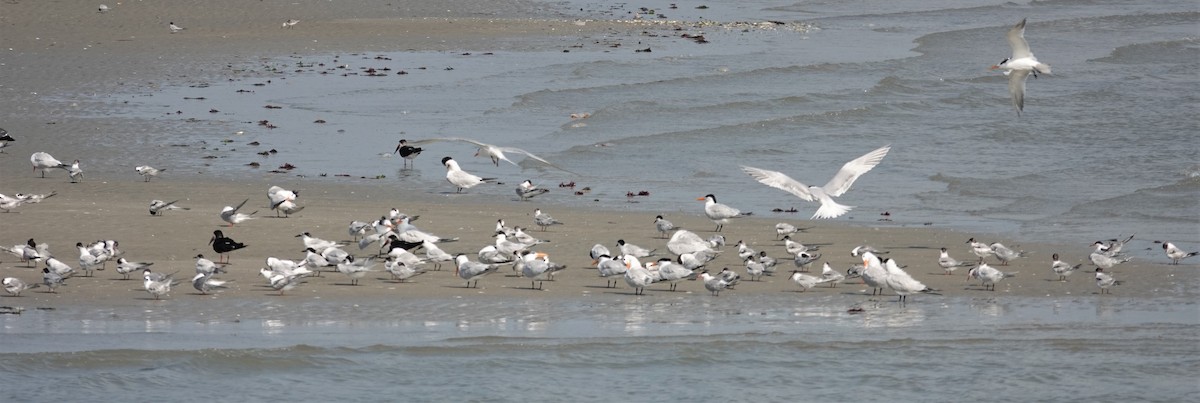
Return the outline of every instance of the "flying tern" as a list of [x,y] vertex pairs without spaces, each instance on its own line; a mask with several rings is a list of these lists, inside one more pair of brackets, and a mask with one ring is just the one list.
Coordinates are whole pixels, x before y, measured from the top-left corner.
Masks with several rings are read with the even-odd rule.
[[825,219],[838,217],[848,212],[854,207],[836,203],[833,198],[842,196],[860,176],[868,172],[880,163],[890,150],[890,145],[877,149],[844,164],[840,170],[823,186],[808,186],[780,172],[746,166],[742,166],[742,170],[761,183],[790,193],[803,200],[819,202],[820,206],[811,219]]

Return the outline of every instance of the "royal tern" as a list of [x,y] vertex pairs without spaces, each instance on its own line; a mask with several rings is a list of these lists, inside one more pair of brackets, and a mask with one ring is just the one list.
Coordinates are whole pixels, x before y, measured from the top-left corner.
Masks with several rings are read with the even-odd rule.
[[257,213],[257,210],[248,214],[240,213],[237,211],[246,204],[249,199],[247,198],[235,207],[231,206],[226,206],[221,210],[220,215],[221,219],[229,224],[230,227],[242,222],[256,218],[252,216]]
[[700,251],[713,251],[711,244],[706,241],[694,233],[687,230],[679,229],[671,236],[667,243],[667,247],[670,252],[678,255]]
[[156,300],[169,293],[174,282],[173,275],[157,276],[149,269],[145,269],[143,272],[144,286],[145,290],[152,295],[153,295]]
[[623,256],[619,256],[617,260],[606,254],[597,257],[597,267],[599,276],[606,279],[606,288],[615,288],[617,281],[616,277],[624,275],[628,270],[623,261]]
[[179,26],[172,22],[168,22],[168,27],[171,34],[176,33],[181,31],[185,29],[185,28]]
[[[553,277],[554,273],[566,269],[566,265],[550,262],[547,255],[545,253],[526,251],[522,257],[525,262],[521,269],[522,276],[531,280],[531,289],[541,290],[543,282]],[[536,281],[536,288],[533,286]]]
[[131,262],[124,258],[119,258],[115,269],[117,273],[122,275],[124,280],[128,280],[130,273],[143,271],[150,266],[154,264],[153,262]]
[[593,261],[592,265],[597,265],[601,256],[611,256],[610,250],[605,246],[601,244],[595,244],[589,251],[589,256]]
[[676,291],[678,282],[685,279],[690,279],[694,278],[696,274],[694,270],[690,269],[679,263],[677,263],[668,258],[658,259],[656,267],[658,275],[657,281],[664,281],[670,283],[670,291]]
[[705,201],[704,214],[717,225],[715,231],[719,232],[723,229],[723,225],[731,218],[739,218],[752,215],[750,212],[743,213],[739,210],[717,202],[714,194],[708,194],[703,197],[696,199],[700,201]]
[[157,176],[162,170],[154,168],[148,165],[141,165],[134,168],[136,172],[143,176],[145,182],[150,182],[151,178]]
[[867,252],[862,254],[863,266],[861,277],[863,281],[867,286],[872,287],[872,295],[878,294],[882,295],[884,288],[887,287],[886,282],[888,274],[881,260],[873,252]]
[[504,264],[513,262],[514,258],[514,254],[501,252],[498,249],[495,245],[488,245],[480,249],[477,254],[479,262],[487,264]]
[[155,199],[150,202],[149,212],[153,216],[161,215],[170,210],[190,210],[190,208],[175,205],[179,200],[167,202]]
[[442,262],[449,262],[454,260],[453,256],[439,248],[435,243],[428,241],[424,241],[421,247],[425,250],[426,260],[433,263],[435,271],[440,271]]
[[41,170],[41,177],[44,178],[46,170],[56,168],[67,170],[69,166],[59,161],[49,154],[44,152],[36,152],[31,155],[30,160],[33,166],[33,170],[36,171]]
[[402,168],[408,168],[410,163],[414,163],[415,158],[424,150],[421,148],[408,145],[406,139],[401,139],[393,152],[403,158]]
[[639,258],[654,256],[657,249],[650,250],[633,244],[628,243],[623,239],[619,239],[616,244],[622,255],[632,255]]
[[636,257],[630,256],[625,256],[622,258],[627,270],[623,276],[628,286],[634,289],[634,295],[643,295],[645,287],[655,282],[656,276],[641,264]]
[[447,168],[446,177],[447,181],[456,186],[456,193],[461,193],[462,190],[471,188],[482,183],[495,181],[498,178],[484,178],[466,172],[461,169],[456,161],[447,156],[442,159],[442,164]]
[[540,227],[543,232],[546,231],[549,226],[556,225],[560,225],[565,224],[555,219],[551,216],[542,212],[540,209],[535,209],[534,214],[534,223]]
[[7,277],[3,279],[2,283],[7,293],[15,297],[19,297],[21,293],[26,290],[39,287],[41,284],[36,283],[28,284],[17,278],[13,277]]
[[67,169],[69,177],[72,183],[76,183],[82,181],[83,177],[83,171],[80,166],[80,160],[75,160]]
[[52,269],[48,267],[43,269],[43,284],[46,285],[50,293],[56,293],[57,288],[62,285],[65,285],[65,278],[57,273],[50,270]]
[[515,192],[521,201],[527,201],[531,198],[543,194],[548,193],[549,189],[538,187],[531,182],[532,181],[527,179],[521,183],[516,187]]
[[1025,253],[1024,251],[1015,251],[998,242],[989,245],[993,252],[993,253],[1000,262],[1000,265],[1007,266],[1009,262],[1018,258],[1024,257]]
[[664,219],[662,215],[657,215],[654,222],[656,229],[660,234],[660,238],[667,238],[667,233],[678,228],[674,224],[666,219]]
[[1200,252],[1186,252],[1176,246],[1172,242],[1162,241],[1162,247],[1167,257],[1171,259],[1173,265],[1177,265],[1182,260],[1200,254]]
[[727,281],[720,276],[712,276],[707,271],[703,271],[699,276],[703,283],[706,290],[710,291],[711,295],[715,296],[719,296],[720,291],[727,289],[729,285]]
[[884,266],[887,273],[885,284],[899,296],[899,302],[907,302],[907,296],[916,293],[930,293],[935,291],[912,277],[898,266],[894,259],[889,259],[884,262]]
[[997,283],[1005,278],[1013,277],[1018,273],[1014,272],[1003,272],[986,264],[980,264],[980,265],[970,270],[968,274],[970,278],[973,278],[981,280],[986,290],[995,291],[995,285]]
[[228,261],[228,254],[233,251],[244,248],[248,245],[237,242],[230,238],[225,236],[221,230],[214,230],[213,235],[209,243],[214,251],[219,254],[219,260],[226,262]]
[[877,149],[844,164],[840,170],[823,186],[808,186],[780,172],[745,166],[741,166],[744,171],[762,184],[786,191],[805,201],[815,201],[820,203],[820,208],[813,214],[812,219],[825,219],[839,217],[855,207],[838,204],[832,199],[844,194],[859,177],[878,165],[890,150],[890,145]]
[[1122,284],[1122,282],[1103,272],[1103,268],[1097,268],[1095,271],[1096,285],[1101,289],[1100,293],[1103,294],[1110,293],[1109,289],[1111,286],[1118,285]]
[[288,190],[278,186],[271,186],[267,191],[267,195],[270,203],[269,207],[276,212],[276,216],[278,217],[279,212],[283,212],[285,218],[292,213],[300,211],[304,208],[295,204],[295,202],[298,197],[298,191]]
[[365,276],[369,272],[371,271],[375,264],[372,258],[369,257],[360,261],[356,261],[353,256],[348,256],[345,262],[337,265],[338,271],[348,276],[351,280],[351,285],[358,286],[358,280]]
[[486,155],[491,158],[495,166],[502,160],[519,167],[519,165],[506,157],[505,153],[510,153],[523,154],[532,159],[536,160],[556,169],[566,172],[574,174],[574,172],[564,169],[552,163],[525,150],[513,147],[504,147],[480,142],[475,140],[463,138],[435,138],[416,141],[412,143],[419,145],[428,143],[441,141],[458,142],[466,142],[474,145],[478,148],[475,156]]
[[472,288],[472,282],[474,282],[474,287],[478,289],[478,280],[484,276],[495,272],[502,266],[498,264],[490,264],[470,261],[467,256],[463,254],[456,255],[456,269],[455,274],[467,282],[465,288]]
[[833,270],[831,266],[827,262],[823,264],[822,271],[822,279],[830,285],[830,287],[836,287],[837,284],[842,282],[845,280],[845,276],[837,271]]
[[681,265],[690,270],[697,270],[701,269],[710,262],[716,258],[716,254],[705,251],[696,251],[698,252],[693,252],[681,254],[677,257],[676,262]]
[[1026,84],[1027,77],[1031,74],[1036,78],[1039,73],[1052,75],[1050,66],[1038,61],[1031,51],[1028,43],[1024,37],[1026,19],[1023,19],[1007,32],[1006,38],[1012,50],[1012,56],[1003,60],[996,65],[991,66],[991,70],[1003,69],[1008,78],[1008,87],[1012,98],[1012,102],[1019,116],[1023,110]]
[[1053,262],[1052,260],[1051,270],[1058,276],[1058,280],[1062,282],[1067,281],[1066,278],[1081,267],[1083,263],[1072,266],[1071,264],[1061,261],[1058,254],[1054,253],[1052,256]]
[[225,284],[233,280],[226,281],[214,279],[212,278],[212,274],[197,273],[192,280],[192,284],[195,289],[206,295],[213,292],[228,288]]
[[970,264],[961,262],[949,256],[947,248],[940,248],[940,256],[938,260],[939,266],[945,271],[945,275],[950,275],[954,271],[961,267],[972,265]]

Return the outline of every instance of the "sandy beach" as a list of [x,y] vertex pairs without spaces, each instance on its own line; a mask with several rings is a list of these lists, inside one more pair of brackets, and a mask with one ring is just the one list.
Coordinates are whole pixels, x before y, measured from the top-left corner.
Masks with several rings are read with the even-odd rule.
[[[250,247],[234,253],[225,278],[236,280],[232,289],[213,296],[200,296],[186,283],[178,285],[163,302],[154,302],[137,281],[118,281],[111,264],[93,278],[74,278],[55,295],[39,289],[3,303],[42,306],[80,304],[135,305],[209,299],[277,298],[257,273],[267,256],[300,260],[303,247],[295,235],[306,231],[324,239],[348,241],[347,224],[353,220],[372,220],[394,207],[422,218],[414,223],[426,231],[461,240],[442,246],[447,252],[473,254],[490,242],[496,219],[531,228],[537,201],[489,200],[472,195],[413,194],[393,185],[312,183],[293,176],[258,172],[236,181],[207,179],[202,173],[167,173],[147,183],[131,169],[140,161],[107,162],[129,168],[86,172],[83,183],[70,183],[64,171],[52,169],[44,179],[30,173],[28,155],[52,145],[60,158],[101,159],[119,144],[88,142],[90,136],[116,131],[152,134],[157,127],[130,127],[125,118],[104,116],[102,106],[73,102],[69,94],[137,88],[149,91],[162,84],[198,77],[219,78],[226,65],[261,57],[335,52],[451,49],[466,44],[478,49],[520,38],[526,43],[565,46],[593,34],[636,35],[637,27],[609,24],[574,25],[569,21],[510,15],[474,15],[472,2],[451,2],[439,13],[416,1],[373,2],[355,7],[292,7],[280,2],[251,3],[219,1],[193,5],[118,3],[105,13],[98,13],[93,2],[70,1],[47,8],[28,1],[0,5],[4,78],[0,91],[0,125],[18,138],[0,156],[0,189],[5,194],[58,192],[53,198],[0,215],[4,245],[19,244],[30,238],[50,243],[53,254],[75,266],[74,242],[117,239],[128,260],[155,262],[154,270],[192,277],[195,254],[216,255],[206,244],[215,229]],[[778,275],[757,283],[746,281],[728,293],[760,293],[801,300],[813,293],[871,293],[858,280],[802,293],[786,277],[793,267],[773,229],[778,221],[810,228],[796,237],[803,243],[819,246],[824,260],[842,273],[858,260],[848,255],[851,248],[865,243],[888,251],[917,278],[947,296],[1025,295],[1032,296],[1092,295],[1097,292],[1090,263],[1067,282],[1051,281],[1050,254],[1059,252],[1068,262],[1085,263],[1090,238],[1073,245],[1032,244],[938,227],[903,228],[888,222],[807,221],[799,214],[760,213],[725,226],[726,252],[708,266],[714,272],[726,267],[745,273],[733,245],[739,240],[782,260]],[[480,281],[480,289],[465,289],[449,265],[404,284],[391,282],[381,267],[354,287],[339,273],[326,273],[282,297],[327,299],[465,297],[481,294],[515,298],[635,297],[622,281],[616,289],[604,288],[586,253],[597,242],[614,249],[617,238],[665,253],[665,243],[653,228],[654,214],[629,211],[622,200],[596,202],[582,197],[575,208],[546,211],[567,224],[532,234],[549,241],[536,249],[571,267],[538,292],[508,269]],[[1013,246],[1029,253],[1002,270],[1020,273],[1000,283],[994,293],[966,281],[964,269],[945,277],[936,265],[938,249],[945,246],[959,260],[973,259],[964,241],[972,237]],[[1153,296],[1165,291],[1186,293],[1177,278],[1195,265],[1168,266],[1161,252],[1156,260],[1138,259],[1118,267],[1114,276],[1128,281],[1113,290],[1114,296]],[[290,218],[275,218],[266,206],[266,189],[272,185],[301,190],[302,212]],[[665,213],[672,221],[707,238],[715,226],[702,215],[702,202],[679,200],[681,214]],[[259,210],[256,219],[229,229],[220,225],[218,210],[248,198],[247,211]],[[41,274],[8,255],[0,256],[0,274],[39,282]],[[175,200],[192,210],[151,217],[146,208],[151,199]],[[709,299],[700,282],[683,282],[681,292]],[[664,284],[649,287],[646,299],[666,292]],[[302,21],[293,29],[282,29],[279,24],[290,17]],[[89,108],[94,117],[86,119],[63,118]],[[171,35],[166,22],[174,22],[188,29]],[[914,302],[936,301],[937,296],[916,296]],[[361,257],[367,253],[349,245],[348,250]]]

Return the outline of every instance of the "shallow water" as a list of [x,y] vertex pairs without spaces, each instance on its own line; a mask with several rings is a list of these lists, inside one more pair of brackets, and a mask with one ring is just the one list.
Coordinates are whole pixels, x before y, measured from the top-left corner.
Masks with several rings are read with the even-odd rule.
[[626,398],[641,401],[744,400],[866,400],[885,395],[899,400],[957,399],[1086,401],[1131,399],[1154,401],[1196,400],[1200,391],[1193,381],[1200,372],[1200,338],[1196,301],[1175,298],[1135,299],[1094,295],[1060,298],[945,298],[923,295],[902,306],[890,299],[870,300],[852,293],[800,298],[801,294],[744,296],[729,292],[716,299],[705,295],[653,292],[647,296],[604,295],[570,300],[463,299],[364,301],[351,305],[314,300],[172,304],[138,313],[71,308],[0,316],[5,341],[0,347],[0,377],[23,387],[0,392],[7,402],[77,397],[89,391],[153,399],[146,392],[190,402],[211,397],[196,393],[194,381],[203,378],[206,389],[253,399],[391,400],[384,393],[402,393],[402,400],[442,401],[452,400],[556,401],[568,390],[573,400],[598,401]]

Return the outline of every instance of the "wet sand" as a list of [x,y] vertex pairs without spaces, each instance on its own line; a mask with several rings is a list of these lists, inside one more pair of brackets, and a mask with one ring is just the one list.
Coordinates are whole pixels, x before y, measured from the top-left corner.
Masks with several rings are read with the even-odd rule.
[[[106,115],[104,106],[75,102],[69,94],[136,89],[151,91],[161,85],[200,76],[218,77],[226,65],[260,57],[374,50],[451,49],[466,44],[483,49],[500,42],[565,46],[589,35],[615,29],[611,24],[572,25],[570,20],[526,19],[516,13],[482,16],[471,13],[480,6],[471,2],[451,2],[453,12],[441,16],[415,0],[300,9],[278,3],[256,4],[218,0],[194,5],[117,5],[107,13],[97,13],[94,2],[67,2],[68,6],[40,7],[32,2],[4,3],[0,9],[6,79],[0,88],[0,125],[19,139],[0,154],[0,194],[59,192],[54,198],[0,215],[0,244],[14,245],[31,238],[51,244],[54,255],[76,267],[75,243],[115,238],[129,260],[155,262],[154,271],[175,272],[185,281],[194,274],[194,255],[216,256],[206,243],[216,228],[250,247],[233,253],[225,279],[235,279],[234,288],[214,296],[199,296],[186,281],[159,303],[141,288],[141,281],[119,281],[112,262],[94,278],[73,278],[56,295],[33,289],[20,298],[0,298],[4,305],[56,306],[98,304],[118,306],[220,299],[313,298],[347,302],[365,298],[436,298],[480,295],[519,298],[634,298],[622,280],[616,289],[607,289],[590,264],[587,252],[597,242],[615,250],[616,239],[667,252],[652,223],[655,213],[631,212],[623,200],[596,202],[584,196],[575,208],[546,211],[568,224],[530,233],[549,242],[536,249],[571,267],[538,292],[508,268],[479,282],[481,289],[465,289],[449,265],[404,284],[391,282],[381,267],[352,287],[344,275],[329,272],[278,298],[257,273],[267,256],[302,259],[301,231],[329,240],[350,240],[346,228],[351,220],[373,220],[394,207],[422,218],[414,224],[426,231],[461,240],[443,245],[446,252],[474,254],[491,240],[496,219],[533,228],[531,214],[539,203],[484,199],[477,195],[411,194],[395,185],[313,183],[292,176],[257,173],[236,181],[208,179],[201,175],[168,172],[148,183],[132,170],[140,161],[119,161],[125,170],[87,171],[83,183],[71,184],[62,170],[50,171],[44,180],[30,173],[28,155],[52,146],[57,157],[101,159],[122,145],[87,142],[92,134],[117,131],[153,133],[155,126],[132,127],[122,117]],[[726,267],[745,273],[734,244],[739,240],[782,260],[777,275],[760,282],[745,281],[729,293],[769,293],[801,301],[810,293],[871,293],[855,279],[835,288],[822,287],[800,294],[786,276],[793,267],[772,227],[779,221],[812,228],[796,237],[803,243],[820,246],[823,259],[841,272],[857,261],[848,250],[863,243],[887,250],[917,278],[947,296],[1045,296],[1090,295],[1097,293],[1089,263],[1068,282],[1051,281],[1050,254],[1058,252],[1069,262],[1086,262],[1089,238],[1074,245],[1036,245],[937,227],[901,228],[891,222],[803,221],[814,206],[802,205],[799,214],[763,213],[725,225],[726,251],[709,266],[714,272]],[[1001,270],[1021,272],[989,292],[965,280],[966,268],[946,277],[936,263],[938,247],[947,247],[960,261],[972,258],[964,242],[971,237],[1018,246],[1030,255]],[[1116,276],[1128,282],[1113,289],[1113,297],[1150,297],[1170,293],[1188,293],[1182,274],[1195,265],[1169,266],[1159,252],[1156,259],[1139,259],[1116,268]],[[302,213],[290,218],[274,218],[266,206],[266,189],[272,185],[301,190]],[[702,216],[702,203],[690,199],[679,201],[679,213],[663,212],[670,220],[707,238],[715,225]],[[223,227],[217,212],[249,197],[245,211],[258,210],[258,219],[230,228]],[[0,274],[38,282],[41,274],[6,254],[0,257]],[[146,210],[150,199],[176,200],[192,210],[151,217]],[[682,282],[679,292],[709,298],[700,282]],[[668,293],[666,283],[649,286],[645,299]],[[279,27],[288,17],[302,20],[293,30]],[[171,35],[165,25],[172,21],[188,29]],[[936,300],[937,296],[917,296],[914,301]],[[366,254],[351,245],[346,249],[359,256]],[[489,10],[508,10],[505,5],[489,5]]]

